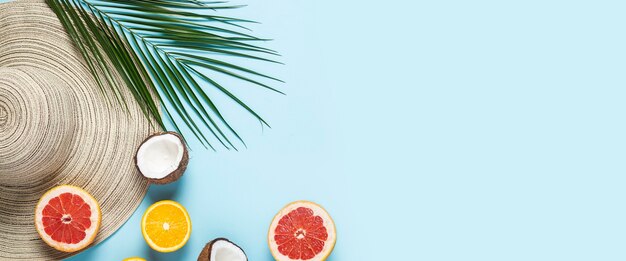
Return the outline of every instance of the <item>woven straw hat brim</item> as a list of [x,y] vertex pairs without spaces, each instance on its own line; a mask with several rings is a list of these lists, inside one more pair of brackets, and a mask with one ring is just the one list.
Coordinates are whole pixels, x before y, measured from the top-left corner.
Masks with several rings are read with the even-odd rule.
[[145,195],[148,185],[133,165],[133,154],[143,139],[156,130],[144,116],[128,91],[124,91],[130,112],[102,93],[77,49],[73,45],[56,16],[42,0],[19,0],[14,2],[0,4],[0,260],[54,260],[67,257],[72,254],[60,252],[46,245],[39,237],[34,225],[34,211],[37,201],[47,190],[58,185],[69,184],[83,188],[98,200],[102,213],[102,224],[95,243],[101,242],[117,230],[137,208]]

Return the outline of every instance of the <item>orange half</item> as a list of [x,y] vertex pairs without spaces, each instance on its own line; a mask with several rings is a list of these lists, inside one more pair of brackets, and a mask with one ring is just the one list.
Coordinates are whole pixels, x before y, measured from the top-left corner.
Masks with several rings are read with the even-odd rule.
[[130,257],[123,260],[124,261],[146,261],[146,259],[139,257]]
[[181,248],[186,244],[190,237],[191,231],[191,221],[187,211],[183,206],[176,202],[171,200],[165,200],[154,203],[146,210],[142,218],[141,224],[142,234],[147,244],[156,251],[161,252],[172,252]]

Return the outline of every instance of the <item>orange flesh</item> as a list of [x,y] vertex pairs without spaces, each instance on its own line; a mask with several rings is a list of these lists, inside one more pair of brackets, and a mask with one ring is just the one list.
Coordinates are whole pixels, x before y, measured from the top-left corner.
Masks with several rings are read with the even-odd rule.
[[188,223],[184,212],[177,207],[170,205],[161,205],[149,212],[146,217],[145,230],[154,244],[163,248],[168,248],[176,246],[183,242],[188,232]]

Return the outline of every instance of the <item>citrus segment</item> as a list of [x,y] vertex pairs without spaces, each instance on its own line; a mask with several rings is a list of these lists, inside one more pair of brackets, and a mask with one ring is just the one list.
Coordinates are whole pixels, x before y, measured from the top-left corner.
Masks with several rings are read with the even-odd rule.
[[161,252],[172,252],[181,248],[189,239],[191,231],[191,221],[187,212],[183,206],[176,202],[169,200],[163,200],[155,203],[147,209],[143,216],[141,225],[144,238],[150,247],[155,250]]
[[66,185],[53,188],[44,194],[37,205],[35,212],[35,226],[41,238],[50,246],[58,250],[66,252],[72,252],[80,250],[92,243],[100,226],[101,213],[97,201],[85,191],[77,187]]
[[314,203],[306,201],[298,201],[288,205],[279,212],[272,222],[268,236],[269,245],[272,253],[276,260],[309,260],[314,261],[321,260],[325,260],[334,247],[336,236],[334,223],[326,211],[320,206]]

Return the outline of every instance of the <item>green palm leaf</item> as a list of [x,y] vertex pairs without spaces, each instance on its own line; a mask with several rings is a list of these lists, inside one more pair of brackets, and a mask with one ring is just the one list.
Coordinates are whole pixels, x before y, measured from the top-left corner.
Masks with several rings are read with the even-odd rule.
[[[227,121],[203,86],[213,87],[247,111],[263,125],[270,127],[265,120],[224,86],[200,70],[205,70],[259,86],[278,93],[283,93],[262,81],[279,81],[281,80],[218,58],[226,56],[277,63],[269,57],[279,55],[273,51],[255,44],[266,40],[241,31],[249,31],[243,24],[254,22],[247,20],[215,15],[215,10],[239,8],[222,1],[178,0],[110,0],[106,1],[92,0],[46,0],[47,4],[54,11],[86,61],[102,92],[116,100],[120,106],[128,107],[120,88],[128,89],[146,117],[155,119],[161,128],[165,127],[157,104],[167,102],[171,106],[164,106],[166,116],[170,118],[175,114],[205,146],[215,149],[211,143],[217,141],[227,149],[237,149],[232,139],[236,139],[245,146],[243,139]],[[123,83],[117,82],[113,70],[122,77]],[[175,129],[181,133],[179,126],[172,120]]]

